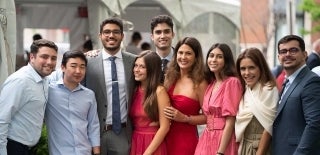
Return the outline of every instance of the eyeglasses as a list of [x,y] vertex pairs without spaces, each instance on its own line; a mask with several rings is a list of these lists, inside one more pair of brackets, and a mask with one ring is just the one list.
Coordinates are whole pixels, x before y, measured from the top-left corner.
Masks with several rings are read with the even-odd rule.
[[123,32],[120,30],[106,30],[102,32],[102,35],[107,36],[111,35],[111,33],[115,35],[119,35]]
[[289,52],[290,55],[294,55],[300,51],[300,49],[295,47],[294,47],[287,49],[283,49],[279,50],[278,54],[281,55],[285,55]]

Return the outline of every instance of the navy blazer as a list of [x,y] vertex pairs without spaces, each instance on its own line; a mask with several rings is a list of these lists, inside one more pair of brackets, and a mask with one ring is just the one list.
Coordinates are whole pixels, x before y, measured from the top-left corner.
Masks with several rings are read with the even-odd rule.
[[272,155],[320,155],[320,77],[313,73],[308,67],[304,67],[297,76],[288,89],[284,95],[282,100],[278,105],[276,117],[273,125],[272,150]]
[[308,57],[307,62],[308,63],[306,63],[310,70],[312,70],[314,67],[319,66],[320,66],[320,58],[316,53],[312,52]]

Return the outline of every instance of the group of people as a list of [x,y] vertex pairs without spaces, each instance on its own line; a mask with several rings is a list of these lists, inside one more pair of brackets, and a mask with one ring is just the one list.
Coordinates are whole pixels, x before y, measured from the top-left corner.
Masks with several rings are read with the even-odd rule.
[[[8,77],[1,88],[0,101],[0,155],[28,155],[30,148],[36,144],[39,138],[44,117],[48,128],[50,154],[55,155],[65,154],[124,155],[229,155],[267,154],[284,155],[320,154],[320,78],[306,66],[307,53],[303,39],[295,35],[287,35],[278,42],[278,59],[285,71],[286,82],[282,89],[278,90],[275,80],[261,51],[256,48],[248,48],[235,59],[229,45],[222,43],[214,43],[208,51],[204,61],[201,45],[195,37],[186,37],[178,41],[174,49],[171,44],[175,34],[171,17],[166,15],[158,15],[151,20],[151,38],[156,48],[155,52],[147,50],[135,55],[128,52],[120,46],[124,36],[122,20],[116,17],[108,18],[101,23],[99,37],[103,45],[93,56],[86,58],[81,51],[68,51],[63,56],[61,67],[63,76],[56,72],[52,73],[56,65],[57,47],[53,42],[43,39],[32,42],[29,64]],[[197,125],[207,124],[202,134],[198,136]]]

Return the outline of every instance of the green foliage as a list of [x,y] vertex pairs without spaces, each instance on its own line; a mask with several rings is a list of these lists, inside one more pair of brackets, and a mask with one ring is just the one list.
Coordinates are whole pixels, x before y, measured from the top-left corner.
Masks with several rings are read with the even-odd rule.
[[46,127],[47,126],[43,125],[41,136],[38,143],[33,150],[33,155],[47,155],[49,154],[48,147],[48,143],[47,132]]
[[[308,13],[310,13],[311,17],[314,22],[320,22],[320,4],[315,2],[315,0],[303,0],[300,6],[300,8],[304,11]],[[312,26],[311,31],[304,30],[300,31],[304,34],[308,34],[311,33],[320,32],[320,25],[318,25],[313,27]]]

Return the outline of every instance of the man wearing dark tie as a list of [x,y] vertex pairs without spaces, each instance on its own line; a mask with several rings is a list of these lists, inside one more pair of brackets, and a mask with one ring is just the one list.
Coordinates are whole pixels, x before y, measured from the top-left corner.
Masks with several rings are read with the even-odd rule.
[[87,68],[85,82],[86,87],[94,91],[97,101],[97,106],[100,125],[101,147],[101,155],[128,155],[130,146],[131,135],[132,129],[130,120],[128,117],[128,109],[130,109],[131,97],[134,80],[131,74],[135,58],[135,55],[127,52],[123,49],[119,47],[124,37],[122,20],[114,17],[115,18],[110,18],[103,21],[100,26],[100,32],[99,36],[104,48],[99,51],[97,56],[89,58]]
[[162,61],[162,77],[162,84],[164,80],[164,75],[168,64],[172,58],[173,54],[172,41],[175,35],[173,31],[173,22],[171,17],[167,15],[159,15],[154,17],[153,17],[151,21],[151,38],[155,45],[157,54],[159,55]]
[[320,94],[320,78],[307,67],[305,61],[307,57],[307,53],[305,50],[305,45],[304,41],[301,37],[294,35],[287,35],[278,41],[278,58],[286,73],[286,79],[288,80],[283,87],[282,93],[278,104],[276,117],[273,124],[272,151],[272,155],[311,155],[320,154]]

